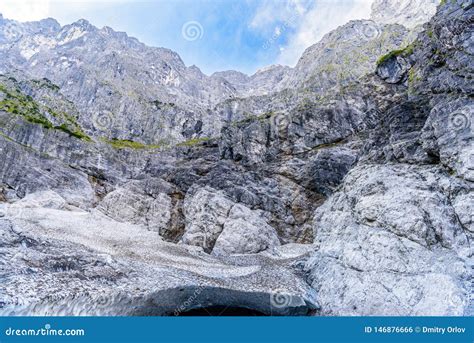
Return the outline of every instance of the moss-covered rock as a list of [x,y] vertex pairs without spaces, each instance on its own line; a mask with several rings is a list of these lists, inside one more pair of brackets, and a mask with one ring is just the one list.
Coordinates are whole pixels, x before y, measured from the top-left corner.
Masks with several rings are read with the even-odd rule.
[[[27,121],[31,123],[40,125],[46,129],[53,129],[65,132],[71,136],[82,140],[91,141],[91,139],[82,129],[73,116],[64,112],[59,112],[38,102],[31,96],[25,93],[20,89],[17,81],[12,78],[4,79],[0,81],[0,111],[4,111],[16,115],[20,116]],[[50,82],[42,81],[36,81],[36,82],[49,88],[53,88],[57,87]]]
[[182,147],[189,147],[194,146],[207,141],[211,140],[211,138],[205,137],[201,137],[199,138],[194,138],[177,144],[177,146]]
[[398,56],[402,56],[406,57],[412,54],[414,49],[414,44],[411,44],[406,47],[405,48],[391,51],[385,55],[381,56],[377,61],[377,66],[381,65],[392,58]]
[[113,148],[118,149],[158,149],[162,147],[163,147],[163,145],[157,144],[149,144],[149,145],[134,141],[130,140],[126,140],[116,139],[115,138],[109,139],[103,138],[102,141],[112,146]]

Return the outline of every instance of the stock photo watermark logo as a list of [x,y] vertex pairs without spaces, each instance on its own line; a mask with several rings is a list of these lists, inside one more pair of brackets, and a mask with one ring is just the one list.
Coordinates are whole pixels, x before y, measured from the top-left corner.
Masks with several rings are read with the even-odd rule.
[[85,336],[85,329],[56,329],[52,328],[50,324],[45,324],[45,326],[40,328],[23,328],[19,329],[10,327],[5,330],[5,335],[14,337],[15,336]]
[[293,301],[293,296],[286,291],[282,290],[275,290],[270,296],[270,303],[271,307],[279,309],[285,308],[291,306],[291,305]]
[[273,35],[263,43],[262,47],[264,50],[268,50],[274,44],[275,44],[284,33],[293,26],[295,25],[296,21],[300,16],[301,15],[297,13],[283,22],[282,24],[275,27],[273,31]]
[[472,120],[473,113],[472,109],[466,108],[455,111],[449,115],[449,122],[450,128],[451,128],[457,131],[461,131],[463,130],[470,129]]
[[196,41],[202,39],[204,35],[204,29],[202,25],[197,21],[189,21],[185,23],[184,23],[182,27],[181,32],[183,38],[188,41]]
[[108,130],[112,127],[114,120],[113,114],[109,111],[100,111],[102,112],[95,113],[93,116],[93,126],[102,131],[104,131]]
[[375,23],[370,22],[366,22],[356,27],[356,29],[360,36],[365,40],[370,41],[368,40],[373,40],[380,36],[381,32],[379,28]]
[[14,204],[4,204],[0,205],[0,218],[4,217],[10,219],[22,219],[23,215],[24,207],[21,206],[17,204],[13,203]]

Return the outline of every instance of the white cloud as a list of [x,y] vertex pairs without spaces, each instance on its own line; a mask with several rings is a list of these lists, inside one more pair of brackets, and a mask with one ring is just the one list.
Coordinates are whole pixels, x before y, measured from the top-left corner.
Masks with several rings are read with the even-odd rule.
[[316,5],[304,13],[295,32],[288,37],[287,43],[277,59],[277,63],[294,66],[306,48],[318,42],[325,34],[346,23],[351,20],[358,19],[367,19],[370,15],[372,0],[348,0],[323,1],[316,1]]
[[18,20],[19,21],[32,21],[41,19],[49,17],[50,4],[50,0],[0,0],[0,13],[2,13],[5,18]]
[[[93,11],[101,8],[107,5],[112,6],[115,4],[133,2],[133,0],[0,0],[0,13],[2,13],[5,18],[24,22],[25,21],[34,21],[39,20],[53,16],[62,23],[62,17],[68,18],[70,17],[74,17],[77,12]],[[154,0],[139,0],[142,2],[150,2]]]
[[[370,16],[372,0],[288,0],[282,1],[262,0],[256,9],[256,13],[250,23],[250,27],[270,37],[265,47],[283,39],[277,38],[286,32],[285,43],[281,44],[276,63],[294,66],[306,48],[316,43],[327,33],[353,19],[366,19]],[[279,25],[283,25],[283,30]]]
[[296,17],[301,16],[306,12],[311,5],[312,1],[308,0],[287,0],[283,1],[267,0],[261,0],[255,11],[255,14],[251,21],[249,26],[254,29],[258,29],[262,32],[271,31],[276,24],[282,22],[292,25],[296,24],[292,20]]

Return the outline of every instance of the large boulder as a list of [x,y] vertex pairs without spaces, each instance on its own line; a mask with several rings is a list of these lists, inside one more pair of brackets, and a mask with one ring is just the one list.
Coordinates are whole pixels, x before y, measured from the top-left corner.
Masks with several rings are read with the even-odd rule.
[[242,205],[236,203],[232,208],[220,234],[215,243],[213,254],[219,255],[226,254],[246,254],[257,253],[280,245],[280,241],[274,228],[267,224],[266,220],[263,216],[259,216],[257,211],[253,211]]
[[252,210],[241,204],[236,204],[222,192],[208,187],[191,190],[184,202],[184,211],[186,219],[185,232],[181,240],[182,243],[201,247],[207,252],[212,252],[217,255],[230,254],[257,253],[280,244],[276,231],[267,222],[266,213],[258,210]]
[[458,183],[436,168],[423,168],[400,164],[396,165],[374,165],[356,167],[348,174],[341,189],[316,211],[314,221],[314,233],[317,250],[306,264],[310,282],[317,291],[323,314],[340,315],[462,315],[468,304],[468,276],[467,261],[469,254],[469,238],[463,229],[449,195],[459,193],[462,188]]
[[182,196],[175,186],[165,181],[155,178],[148,178],[140,181],[132,181],[125,184],[108,193],[101,201],[96,208],[98,210],[117,221],[142,225],[151,231],[157,232],[165,239],[171,241],[175,241],[179,239],[183,233],[182,231],[184,227],[182,211]]
[[214,246],[215,242],[222,230],[230,210],[234,204],[232,201],[221,193],[210,188],[204,188],[196,191],[193,195],[189,195],[185,198],[184,205],[184,212],[186,220],[185,232],[181,240],[182,243],[202,247],[205,251],[210,252]]
[[155,198],[129,189],[123,188],[120,188],[108,194],[101,202],[99,206],[100,210],[112,218],[122,222],[128,222],[136,224],[141,224],[148,227],[150,230],[158,232],[167,228],[170,223],[172,206],[170,197],[166,194],[162,193],[158,194]]

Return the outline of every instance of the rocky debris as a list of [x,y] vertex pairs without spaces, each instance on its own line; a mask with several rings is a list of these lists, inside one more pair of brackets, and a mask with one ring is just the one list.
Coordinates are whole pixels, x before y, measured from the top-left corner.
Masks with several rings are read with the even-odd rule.
[[[8,281],[0,285],[2,306],[0,312],[4,315],[174,315],[204,306],[233,306],[254,309],[268,315],[301,315],[317,308],[314,293],[291,266],[294,261],[302,258],[303,252],[296,250],[292,257],[247,255],[236,259],[218,259],[203,253],[199,249],[162,242],[156,234],[138,225],[119,223],[97,212],[89,213],[79,210],[64,210],[25,207],[21,217],[13,220],[0,220],[1,273]],[[284,303],[272,301],[276,296],[283,297]]]

